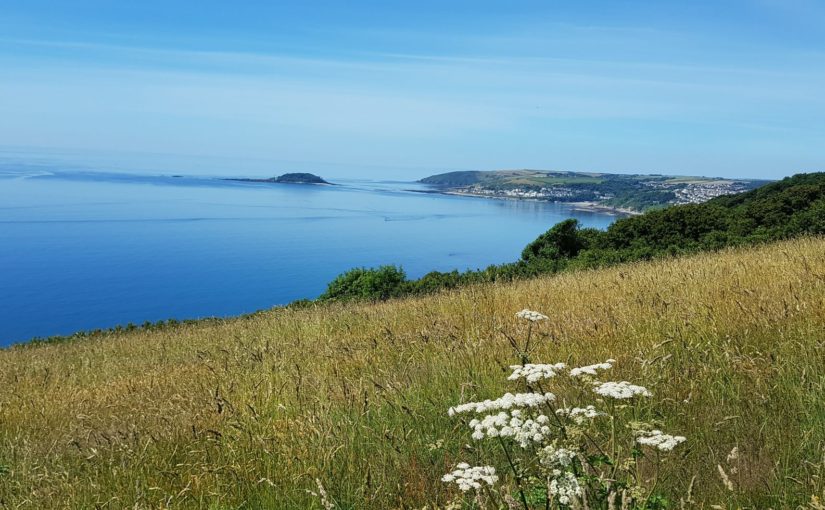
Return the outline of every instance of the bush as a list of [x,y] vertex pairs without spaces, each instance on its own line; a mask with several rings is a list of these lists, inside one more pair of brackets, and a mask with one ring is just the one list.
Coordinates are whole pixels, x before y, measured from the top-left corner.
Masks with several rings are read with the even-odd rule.
[[328,286],[326,291],[320,296],[320,300],[349,300],[354,299],[383,300],[399,295],[403,285],[407,281],[405,272],[399,267],[388,265],[376,269],[356,268],[342,274],[335,278]]
[[584,241],[579,237],[578,232],[579,222],[575,219],[568,219],[557,224],[534,241],[527,245],[523,251],[521,256],[523,261],[529,261],[536,258],[549,259],[569,258],[575,257],[584,246]]

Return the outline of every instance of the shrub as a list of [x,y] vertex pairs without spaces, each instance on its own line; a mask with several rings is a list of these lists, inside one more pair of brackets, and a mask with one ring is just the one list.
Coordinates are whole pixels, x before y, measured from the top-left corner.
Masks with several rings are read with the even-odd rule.
[[406,273],[399,267],[387,265],[376,269],[356,268],[338,276],[329,284],[327,290],[320,296],[320,300],[349,300],[353,299],[384,300],[399,294],[402,287],[406,281]]

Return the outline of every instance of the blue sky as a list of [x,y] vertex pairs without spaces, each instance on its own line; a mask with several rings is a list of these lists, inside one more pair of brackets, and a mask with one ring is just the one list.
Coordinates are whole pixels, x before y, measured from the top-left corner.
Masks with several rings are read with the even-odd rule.
[[15,2],[0,0],[0,146],[120,154],[112,157],[171,167],[183,156],[202,163],[203,173],[260,174],[319,167],[332,177],[415,178],[441,170],[515,168],[708,175],[777,178],[801,171],[825,170],[825,2],[809,0],[678,1],[553,1],[283,2],[23,0]]

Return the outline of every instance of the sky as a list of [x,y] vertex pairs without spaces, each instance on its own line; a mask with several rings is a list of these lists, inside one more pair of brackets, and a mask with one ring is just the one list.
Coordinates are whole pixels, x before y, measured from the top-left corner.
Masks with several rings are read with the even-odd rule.
[[184,168],[190,172],[229,175],[263,175],[320,168],[330,177],[409,179],[449,170],[510,168],[774,178],[804,171],[825,170],[825,0],[654,1],[390,1],[224,1],[0,0],[0,149],[80,155],[136,168]]

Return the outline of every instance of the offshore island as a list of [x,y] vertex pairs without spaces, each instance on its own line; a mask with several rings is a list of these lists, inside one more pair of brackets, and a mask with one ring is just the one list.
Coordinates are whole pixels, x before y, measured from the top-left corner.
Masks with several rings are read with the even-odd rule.
[[268,178],[226,178],[222,180],[246,182],[272,183],[303,184],[334,185],[315,174],[307,173],[287,173],[276,177]]

